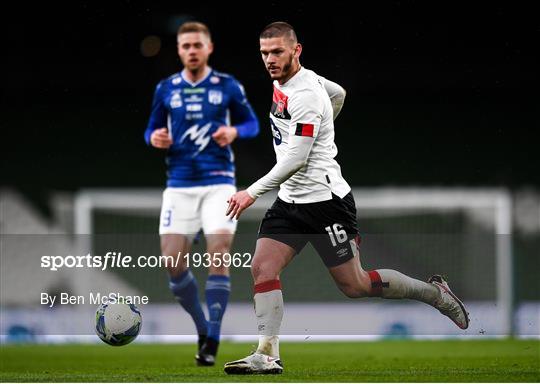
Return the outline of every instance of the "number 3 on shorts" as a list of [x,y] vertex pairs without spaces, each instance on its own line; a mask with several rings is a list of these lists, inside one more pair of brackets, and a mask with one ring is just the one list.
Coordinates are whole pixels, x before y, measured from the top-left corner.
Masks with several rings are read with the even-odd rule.
[[168,227],[171,225],[171,221],[172,211],[173,210],[169,209],[165,211],[163,217],[163,227]]

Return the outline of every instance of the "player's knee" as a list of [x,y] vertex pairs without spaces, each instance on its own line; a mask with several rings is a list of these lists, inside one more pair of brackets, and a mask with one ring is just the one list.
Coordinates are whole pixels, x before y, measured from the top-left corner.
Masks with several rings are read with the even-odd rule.
[[228,275],[229,271],[229,266],[233,265],[232,263],[233,259],[233,255],[231,255],[228,243],[222,242],[224,243],[214,243],[208,246],[207,251],[211,256],[211,261],[209,269],[209,274],[224,275]]
[[216,242],[215,242],[210,245],[209,245],[207,250],[210,254],[216,256],[214,257],[218,257],[226,253],[229,253],[230,249],[230,242],[225,240],[220,240]]
[[272,262],[254,259],[251,265],[251,271],[253,279],[256,284],[265,281],[274,280],[278,278],[279,271],[276,271]]
[[165,267],[171,277],[175,277],[179,275],[187,269],[187,266],[183,257],[179,256],[179,252],[172,242],[171,244],[162,243],[162,250],[161,265]]
[[254,260],[251,265],[251,273],[254,280],[255,281],[257,281],[261,276],[264,271],[263,263]]
[[233,239],[233,235],[230,233],[221,233],[217,233],[211,234],[206,235],[207,243],[207,251],[211,254],[218,254],[215,256],[219,256],[220,254],[229,253]]

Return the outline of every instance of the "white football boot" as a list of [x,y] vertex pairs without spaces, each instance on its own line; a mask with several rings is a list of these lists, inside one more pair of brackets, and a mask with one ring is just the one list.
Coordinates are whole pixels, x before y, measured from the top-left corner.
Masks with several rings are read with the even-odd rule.
[[228,374],[281,374],[283,371],[283,366],[280,359],[259,353],[254,353],[242,359],[226,363],[224,366],[224,371]]
[[469,320],[468,313],[465,308],[463,303],[459,299],[450,289],[445,279],[440,275],[434,275],[429,278],[428,282],[436,286],[439,290],[441,294],[441,298],[434,305],[441,313],[447,316],[461,329],[467,329],[469,325]]

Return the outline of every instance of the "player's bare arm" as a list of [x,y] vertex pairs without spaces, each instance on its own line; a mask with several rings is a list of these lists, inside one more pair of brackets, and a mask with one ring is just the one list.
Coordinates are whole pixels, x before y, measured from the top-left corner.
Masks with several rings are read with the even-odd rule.
[[167,128],[163,127],[163,128],[156,129],[152,134],[150,138],[150,144],[156,148],[163,149],[168,149],[172,144],[172,140],[170,136]]
[[224,147],[232,143],[238,136],[238,132],[236,127],[232,126],[220,126],[212,135],[213,140],[221,147]]

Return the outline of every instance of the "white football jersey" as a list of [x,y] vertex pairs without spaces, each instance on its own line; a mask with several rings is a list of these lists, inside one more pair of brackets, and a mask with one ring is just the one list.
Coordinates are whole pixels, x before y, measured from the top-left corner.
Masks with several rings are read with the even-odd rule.
[[[332,104],[324,86],[325,78],[318,75],[314,72],[303,67],[295,75],[284,84],[280,85],[278,81],[274,81],[273,103],[270,114],[271,126],[274,139],[274,146],[278,165],[283,158],[290,155],[289,151],[309,151],[305,165],[280,184],[279,197],[286,202],[293,203],[310,203],[328,200],[332,199],[332,192],[342,199],[351,189],[342,176],[340,167],[334,158],[337,154],[337,148],[334,142],[334,129]],[[289,145],[294,136],[300,137],[293,146]]]

